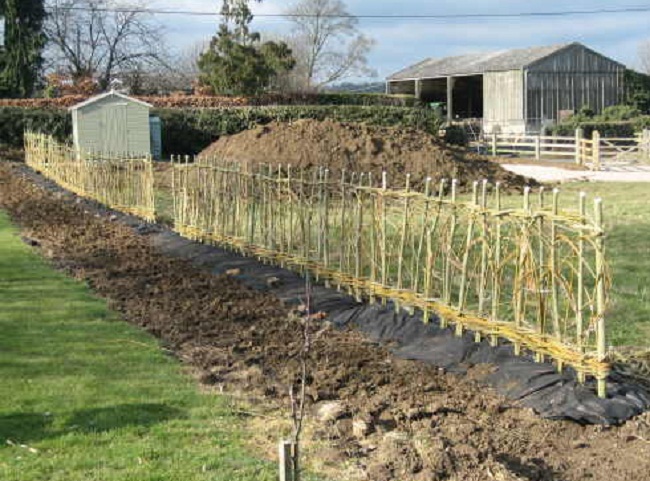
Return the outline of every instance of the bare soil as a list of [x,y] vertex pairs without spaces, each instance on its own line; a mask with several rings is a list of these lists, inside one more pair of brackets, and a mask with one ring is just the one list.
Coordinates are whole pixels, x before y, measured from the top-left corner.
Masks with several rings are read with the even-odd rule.
[[431,177],[436,186],[441,179],[459,179],[461,189],[466,190],[475,181],[486,179],[491,183],[500,182],[505,190],[520,190],[527,185],[537,185],[536,181],[513,174],[482,156],[449,146],[423,131],[337,122],[329,120],[322,121],[306,119],[290,123],[276,122],[231,136],[223,137],[201,153],[201,157],[215,157],[240,162],[257,164],[264,163],[290,165],[297,167],[327,166],[335,177],[339,178],[342,168],[349,172],[372,172],[377,186],[381,179],[381,171],[387,171],[389,187],[404,188],[406,172],[412,175],[412,188],[421,189],[426,177]]
[[[650,472],[650,413],[615,429],[543,420],[476,383],[483,367],[470,369],[468,376],[458,377],[418,362],[398,360],[386,348],[367,341],[358,332],[328,329],[324,332],[313,345],[308,392],[311,411],[322,415],[310,417],[309,442],[319,441],[325,448],[309,454],[311,466],[318,465],[334,479],[364,479],[376,481],[399,480],[487,480],[646,481]],[[119,217],[100,214],[98,210],[69,194],[46,191],[24,175],[24,167],[0,163],[0,204],[22,228],[24,236],[57,266],[86,282],[128,320],[160,338],[180,359],[200,370],[204,383],[217,384],[227,391],[240,390],[287,411],[287,386],[298,378],[299,364],[296,357],[301,345],[302,320],[273,297],[251,290],[229,276],[214,276],[178,259],[169,258],[156,251],[147,238],[119,221]],[[339,405],[329,420],[321,414],[328,401]],[[273,452],[277,439],[270,436],[260,452]]]

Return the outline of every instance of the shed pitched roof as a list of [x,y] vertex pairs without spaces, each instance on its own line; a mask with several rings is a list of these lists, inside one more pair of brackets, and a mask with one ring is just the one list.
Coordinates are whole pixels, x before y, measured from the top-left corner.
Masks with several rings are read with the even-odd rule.
[[522,49],[504,50],[493,52],[472,54],[435,59],[431,58],[425,60],[391,75],[387,80],[406,80],[410,79],[443,77],[451,75],[462,75],[479,74],[491,71],[505,71],[522,69],[546,57],[556,53],[572,45],[581,45],[577,43],[568,43],[556,45],[526,48]]
[[80,103],[73,106],[68,109],[70,111],[77,110],[102,100],[106,98],[111,96],[116,97],[132,102],[137,103],[150,108],[154,108],[151,104],[147,103],[136,98],[131,97],[112,90],[110,91],[90,98]]

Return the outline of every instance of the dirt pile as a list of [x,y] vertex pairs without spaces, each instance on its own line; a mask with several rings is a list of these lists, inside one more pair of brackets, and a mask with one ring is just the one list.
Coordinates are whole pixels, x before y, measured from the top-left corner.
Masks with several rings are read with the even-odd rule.
[[[329,331],[314,343],[310,360],[313,369],[308,388],[310,411],[321,415],[310,418],[309,441],[328,448],[304,452],[308,460],[331,460],[320,468],[334,479],[411,480],[490,480],[643,481],[650,470],[650,418],[648,414],[619,428],[585,427],[570,423],[542,420],[478,385],[472,378],[481,374],[474,367],[466,377],[457,377],[420,363],[395,359],[386,348],[367,341],[355,331],[338,331],[320,324]],[[229,276],[214,276],[180,260],[161,255],[148,241],[145,228],[139,234],[119,221],[119,216],[104,214],[70,195],[45,191],[21,175],[23,167],[0,165],[0,203],[23,228],[23,234],[32,239],[55,263],[86,282],[128,320],[155,334],[185,362],[201,369],[204,381],[222,386],[226,391],[238,389],[260,397],[264,405],[288,406],[287,386],[297,378],[300,366],[297,357],[302,341],[302,320],[274,298],[248,288]],[[275,452],[278,430],[271,430],[263,450]],[[262,418],[260,430],[270,421]],[[327,410],[323,403],[337,403]]]
[[422,189],[424,179],[430,175],[436,185],[442,179],[456,178],[464,190],[474,182],[486,179],[491,183],[500,182],[505,189],[521,189],[536,182],[511,173],[482,156],[448,146],[428,134],[416,130],[371,126],[364,124],[346,124],[333,121],[301,120],[291,123],[276,122],[231,136],[221,138],[201,153],[201,157],[215,157],[241,162],[281,164],[298,167],[327,166],[337,179],[342,169],[351,172],[372,172],[377,186],[380,181],[382,171],[387,171],[389,187],[402,189],[405,184],[405,173],[411,173],[413,188]]

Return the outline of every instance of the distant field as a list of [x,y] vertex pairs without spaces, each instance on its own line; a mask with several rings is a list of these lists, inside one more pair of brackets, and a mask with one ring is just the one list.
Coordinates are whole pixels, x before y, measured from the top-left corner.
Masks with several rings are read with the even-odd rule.
[[108,310],[104,301],[93,296],[86,286],[51,269],[20,240],[4,214],[0,212],[0,402],[0,479],[4,481],[113,481],[122,480],[145,481],[271,481],[276,477],[273,464],[253,458],[244,449],[242,427],[227,407],[225,398],[201,393],[195,381],[183,372],[178,362],[165,354],[151,337],[118,319]]

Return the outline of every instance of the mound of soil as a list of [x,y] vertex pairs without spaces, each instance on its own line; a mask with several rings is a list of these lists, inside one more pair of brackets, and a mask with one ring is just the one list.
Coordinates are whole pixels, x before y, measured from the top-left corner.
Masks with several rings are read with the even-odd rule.
[[425,178],[430,176],[436,185],[442,179],[457,178],[464,191],[475,181],[486,179],[491,183],[499,182],[506,190],[521,189],[527,185],[536,185],[535,181],[511,173],[482,156],[449,146],[428,134],[415,130],[342,123],[329,120],[322,121],[305,119],[290,123],[276,122],[231,136],[223,137],[202,152],[199,156],[206,158],[215,157],[240,162],[282,164],[298,167],[327,166],[336,178],[344,168],[348,172],[372,172],[378,184],[382,171],[387,171],[389,187],[402,188],[405,184],[405,174],[410,172],[412,188],[421,189]]
[[[370,342],[355,331],[330,329],[326,335],[316,336],[309,356],[312,369],[308,389],[313,411],[322,413],[308,420],[316,428],[305,431],[328,446],[326,451],[305,452],[308,459],[332,458],[328,473],[334,479],[353,479],[336,471],[353,465],[358,475],[354,479],[390,480],[487,480],[644,481],[650,470],[650,413],[615,429],[540,419],[530,411],[516,406],[475,382],[479,373],[470,369],[468,376],[458,377],[419,362],[396,359],[386,347]],[[265,405],[277,405],[288,411],[287,385],[295,381],[301,368],[297,357],[302,347],[303,320],[274,297],[248,288],[230,276],[215,276],[185,261],[160,254],[147,235],[153,227],[131,228],[120,217],[61,191],[44,189],[25,176],[26,168],[0,164],[0,204],[53,262],[87,283],[129,321],[159,337],[179,358],[202,371],[204,381],[221,385],[225,390],[240,389],[260,397]],[[275,452],[279,431],[273,430],[262,452]]]

